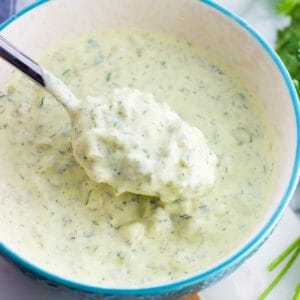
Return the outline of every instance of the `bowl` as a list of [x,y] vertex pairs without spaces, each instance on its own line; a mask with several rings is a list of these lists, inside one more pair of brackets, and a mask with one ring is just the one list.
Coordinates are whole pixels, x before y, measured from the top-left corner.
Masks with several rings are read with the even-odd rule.
[[[199,45],[234,68],[261,104],[269,123],[273,128],[278,142],[275,177],[272,189],[271,202],[262,221],[256,227],[252,235],[230,256],[211,268],[200,273],[170,283],[140,288],[103,288],[69,280],[50,273],[36,265],[32,264],[10,249],[0,240],[0,248],[1,254],[30,277],[43,283],[87,299],[177,299],[183,296],[203,289],[216,282],[233,271],[258,249],[271,233],[281,218],[296,186],[299,174],[299,128],[300,128],[298,99],[291,79],[283,64],[269,45],[245,22],[229,11],[209,0],[187,0],[183,1],[175,0],[88,0],[42,0],[35,3],[11,18],[0,26],[1,33],[32,57],[39,57],[45,49],[54,47],[66,39],[70,39],[85,32],[115,27],[133,27],[162,32],[179,37]],[[0,85],[5,84],[13,69],[0,60]]]

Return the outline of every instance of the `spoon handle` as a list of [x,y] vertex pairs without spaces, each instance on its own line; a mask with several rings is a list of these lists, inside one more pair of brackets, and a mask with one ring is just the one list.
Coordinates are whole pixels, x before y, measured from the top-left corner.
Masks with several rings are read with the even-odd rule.
[[76,112],[79,107],[79,101],[65,85],[64,83],[50,72],[41,66],[19,50],[2,36],[0,34],[0,57],[1,57],[8,62],[24,73],[30,78],[44,88],[51,94],[55,97],[58,102],[62,104],[69,114]]
[[5,60],[13,65],[18,69],[27,75],[36,82],[42,86],[45,87],[45,81],[43,77],[43,73],[41,67],[37,63],[21,52],[13,45],[2,36],[0,34],[0,57],[1,57]]

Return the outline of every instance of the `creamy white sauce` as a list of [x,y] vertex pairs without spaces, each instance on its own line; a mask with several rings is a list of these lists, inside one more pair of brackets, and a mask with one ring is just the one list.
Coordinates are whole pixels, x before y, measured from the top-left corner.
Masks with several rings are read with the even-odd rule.
[[146,94],[135,89],[125,88],[114,89],[109,96],[88,97],[84,100],[78,100],[64,83],[47,70],[42,69],[47,90],[64,106],[69,115],[72,127],[72,140],[73,154],[77,161],[85,170],[90,178],[96,182],[108,184],[113,187],[116,196],[125,192],[158,197],[163,202],[171,202],[177,200],[189,200],[198,198],[208,192],[214,183],[214,170],[217,160],[215,155],[209,150],[205,138],[199,129],[191,126],[170,109],[167,103],[158,103],[151,94]]
[[255,226],[262,218],[269,199],[269,192],[272,185],[274,158],[273,136],[258,105],[233,72],[200,49],[185,42],[161,35],[131,30],[102,32],[70,42],[44,59],[43,63],[67,84],[79,100],[102,95],[109,101],[112,90],[127,87],[152,94],[159,101],[164,101],[186,122],[192,126],[200,128],[206,138],[207,145],[218,158],[215,170],[215,184],[208,194],[186,201],[162,202],[156,197],[126,193],[116,196],[113,189],[107,185],[96,183],[87,176],[85,171],[73,158],[71,142],[71,128],[68,115],[53,98],[24,78],[13,82],[14,86],[4,90],[0,97],[0,159],[1,163],[0,178],[0,240],[30,261],[54,273],[79,281],[104,286],[141,286],[157,284],[180,278],[200,271],[215,264],[228,255],[249,237]]
[[169,202],[177,200],[189,200],[198,198],[205,194],[214,185],[214,171],[216,163],[216,157],[209,149],[205,138],[200,130],[183,121],[165,102],[161,103],[157,102],[151,94],[146,94],[134,89],[126,88],[119,88],[112,91],[111,95],[104,97],[88,97],[82,104],[79,109],[72,117],[72,140],[73,152],[76,159],[83,167],[90,178],[96,182],[108,184],[114,188],[115,193],[119,195],[125,192],[158,197],[163,202]]

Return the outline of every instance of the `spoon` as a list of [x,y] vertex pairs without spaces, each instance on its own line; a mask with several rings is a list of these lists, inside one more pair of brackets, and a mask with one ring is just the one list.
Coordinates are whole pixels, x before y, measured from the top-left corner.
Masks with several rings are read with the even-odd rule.
[[71,122],[73,156],[85,170],[90,179],[96,182],[108,184],[114,188],[116,194],[120,194],[125,192],[158,197],[164,202],[170,202],[179,199],[190,200],[204,195],[213,187],[215,179],[214,171],[217,160],[215,154],[210,151],[204,136],[198,128],[191,126],[179,117],[167,104],[156,101],[153,95],[129,88],[121,88],[115,89],[108,96],[88,97],[80,102],[62,81],[20,51],[4,38],[0,36],[0,56],[20,70],[48,91],[68,112]]
[[47,90],[51,94],[52,94],[59,103],[63,105],[63,106],[69,114],[72,114],[78,110],[79,106],[79,101],[62,81],[55,76],[49,71],[40,65],[23,53],[2,36],[0,34],[0,56],[5,60],[10,63],[25,74],[31,79]]

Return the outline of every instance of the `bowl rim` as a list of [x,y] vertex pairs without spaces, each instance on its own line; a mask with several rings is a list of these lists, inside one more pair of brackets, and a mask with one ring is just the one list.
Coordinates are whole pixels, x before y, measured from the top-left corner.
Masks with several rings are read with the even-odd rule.
[[[209,269],[203,272],[180,279],[169,283],[142,287],[141,288],[135,287],[126,288],[122,287],[101,287],[83,283],[68,279],[47,271],[28,261],[11,250],[0,241],[0,251],[11,260],[32,272],[44,278],[73,289],[96,294],[135,295],[144,295],[164,293],[180,289],[208,280],[212,277],[218,276],[218,274],[224,270],[234,266],[239,262],[246,258],[258,247],[266,240],[280,220],[287,205],[297,185],[300,172],[300,110],[298,97],[292,80],[285,66],[275,51],[249,24],[234,13],[211,0],[194,0],[205,4],[214,9],[247,31],[265,51],[279,70],[288,89],[294,112],[296,124],[296,133],[297,137],[296,144],[296,148],[293,168],[289,183],[279,204],[263,228],[250,240],[241,248],[228,258]],[[0,25],[0,32],[14,21],[21,17],[28,12],[50,1],[51,0],[38,0],[12,16]]]

